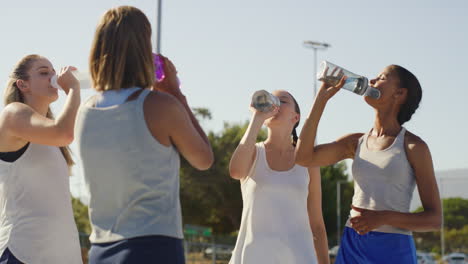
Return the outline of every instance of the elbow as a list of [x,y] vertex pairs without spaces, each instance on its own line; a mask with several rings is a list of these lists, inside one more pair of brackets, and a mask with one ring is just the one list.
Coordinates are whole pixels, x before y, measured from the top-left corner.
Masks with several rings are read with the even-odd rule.
[[230,177],[234,179],[239,180],[243,178],[242,173],[239,169],[236,169],[236,167],[231,165],[230,163],[229,169],[229,173]]
[[73,142],[74,138],[74,125],[61,124],[56,121],[55,126],[56,127],[55,132],[56,136],[55,137],[57,141],[57,145],[60,146],[67,146],[71,144]]
[[442,227],[442,216],[441,212],[434,212],[434,213],[426,218],[427,220],[426,225],[427,223],[427,226],[425,231],[437,231],[444,227]]
[[439,213],[431,222],[431,226],[430,227],[433,231],[440,230],[442,227],[443,229],[442,224],[442,217]]
[[310,157],[311,157],[310,153],[306,153],[304,149],[299,146],[296,151],[295,163],[301,166],[308,167],[312,164],[311,163]]
[[195,166],[196,169],[201,171],[205,171],[211,168],[213,164],[213,160],[205,160],[201,162]]
[[239,171],[235,169],[231,166],[229,166],[229,174],[231,178],[236,179],[240,179],[240,175]]
[[202,156],[203,158],[197,163],[197,167],[196,165],[195,168],[201,171],[203,171],[207,170],[211,168],[214,162],[214,157],[212,152],[211,149],[206,154]]
[[61,134],[58,138],[60,139],[60,143],[57,145],[62,146],[67,146],[69,145],[73,142],[74,138],[74,134],[72,130],[71,132],[67,132],[61,133]]
[[304,167],[308,167],[310,164],[310,163],[306,158],[306,156],[299,152],[296,154],[295,163],[297,164]]

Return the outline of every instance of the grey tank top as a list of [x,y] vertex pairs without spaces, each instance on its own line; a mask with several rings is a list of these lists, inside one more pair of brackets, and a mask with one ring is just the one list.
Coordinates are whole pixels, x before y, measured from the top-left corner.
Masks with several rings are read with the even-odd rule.
[[[352,172],[354,180],[354,194],[352,204],[357,207],[373,210],[387,210],[401,212],[405,213],[409,212],[412,197],[415,187],[415,179],[413,170],[407,158],[405,148],[404,141],[406,129],[402,127],[394,142],[388,148],[379,151],[369,150],[367,144],[369,133],[362,136],[359,140],[352,167]],[[373,230],[380,232],[406,234],[411,235],[411,231],[385,225]],[[359,213],[351,209],[350,215],[352,217]],[[349,219],[346,225],[350,226]]]
[[167,147],[161,144],[153,137],[148,128],[144,117],[143,104],[146,97],[151,91],[144,89],[136,100],[113,106],[99,108],[87,106],[86,102],[81,106],[78,114],[75,134],[76,134],[79,155],[82,161],[86,186],[90,194],[89,212],[92,229],[90,240],[94,243],[100,243],[111,242],[135,237],[151,235],[163,235],[183,239],[181,211],[179,195],[179,173],[180,163],[179,154],[173,146]]

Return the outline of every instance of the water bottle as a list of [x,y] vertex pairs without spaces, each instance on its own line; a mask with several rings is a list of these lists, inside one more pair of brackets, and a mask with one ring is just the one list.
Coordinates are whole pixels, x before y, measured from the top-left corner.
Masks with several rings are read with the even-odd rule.
[[376,99],[380,98],[380,91],[373,87],[368,84],[369,83],[367,78],[353,73],[341,67],[327,61],[321,61],[320,69],[317,75],[318,80],[333,86],[337,85],[343,76],[347,77],[344,84],[342,88],[348,90],[357,94],[370,97]]
[[272,110],[274,106],[280,106],[280,102],[279,98],[264,90],[260,90],[258,91],[257,91],[253,94],[252,99],[251,105],[256,109],[259,111],[263,112],[267,112]]
[[[82,89],[86,89],[91,88],[91,81],[90,77],[88,73],[80,72],[76,70],[75,70],[71,72],[78,81],[79,81],[81,90]],[[58,83],[58,77],[57,75],[53,75],[51,79],[51,85],[56,88],[59,89],[63,90],[63,89]]]
[[153,53],[153,60],[155,68],[155,75],[156,79],[159,83],[161,81],[165,78],[165,74],[163,66],[163,61],[162,57],[157,54]]

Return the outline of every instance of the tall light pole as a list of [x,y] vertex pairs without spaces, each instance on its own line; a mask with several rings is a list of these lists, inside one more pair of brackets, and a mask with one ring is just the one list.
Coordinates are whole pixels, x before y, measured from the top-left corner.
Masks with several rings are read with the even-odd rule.
[[317,50],[325,50],[331,46],[330,44],[322,42],[312,41],[308,40],[303,42],[304,47],[313,49],[314,51],[314,96],[316,95],[317,91],[317,83],[316,79],[317,71]]
[[441,256],[442,258],[445,254],[445,232],[444,227],[445,223],[444,216],[444,206],[443,202],[444,196],[444,181],[451,180],[460,180],[460,178],[452,177],[439,177],[438,180],[440,181],[438,181],[440,188],[441,209],[442,218],[441,221],[441,231],[440,235],[441,245]]
[[161,26],[162,0],[157,0],[157,10],[156,25],[155,44],[155,50],[158,55],[160,52],[161,47],[160,43],[161,35]]
[[339,246],[340,242],[340,238],[341,220],[341,189],[340,187],[342,183],[347,183],[347,181],[343,180],[339,180],[336,182],[337,198],[337,245]]
[[444,228],[444,215],[443,196],[443,178],[439,178],[440,182],[440,190],[441,208],[442,217],[441,222],[441,258],[443,258],[445,253],[445,247]]

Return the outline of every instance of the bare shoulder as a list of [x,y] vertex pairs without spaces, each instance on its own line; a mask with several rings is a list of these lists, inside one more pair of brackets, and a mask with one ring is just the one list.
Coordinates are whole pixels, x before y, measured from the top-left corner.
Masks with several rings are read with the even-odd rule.
[[338,139],[337,142],[341,142],[346,145],[347,153],[346,158],[350,158],[354,157],[355,151],[358,145],[359,139],[365,134],[363,133],[351,133],[343,136]]
[[185,110],[184,107],[177,98],[167,93],[158,91],[151,91],[145,99],[144,105],[145,119],[154,137],[161,143],[166,145],[170,144],[169,137],[180,130],[189,120],[188,115]]
[[405,135],[405,146],[408,152],[412,153],[421,154],[429,151],[429,148],[427,144],[423,139],[409,131],[407,131]]
[[151,91],[145,100],[145,108],[151,111],[151,112],[156,111],[159,113],[163,113],[166,114],[170,113],[174,111],[183,111],[183,107],[181,103],[173,96],[167,93],[158,91]]
[[25,140],[23,140],[16,136],[14,132],[16,126],[21,123],[22,117],[26,118],[32,115],[35,111],[29,106],[23,103],[17,102],[7,104],[0,114],[0,144],[2,147],[2,151],[9,151],[18,147],[16,146],[24,145]]
[[14,102],[5,106],[2,112],[1,113],[2,116],[8,117],[13,115],[17,115],[21,114],[30,113],[34,111],[31,107],[23,103],[19,102]]
[[23,103],[19,102],[14,102],[5,106],[5,108],[1,111],[0,116],[0,120],[2,131],[10,125],[13,125],[20,121],[22,116],[23,117],[30,116],[31,114],[35,112],[31,107]]
[[418,136],[408,131],[406,132],[405,139],[405,149],[407,156],[408,160],[414,169],[418,168],[426,164],[432,164],[432,157],[428,146],[425,141]]
[[343,141],[356,142],[365,134],[363,133],[349,133],[351,134],[347,134],[339,138],[338,141]]

